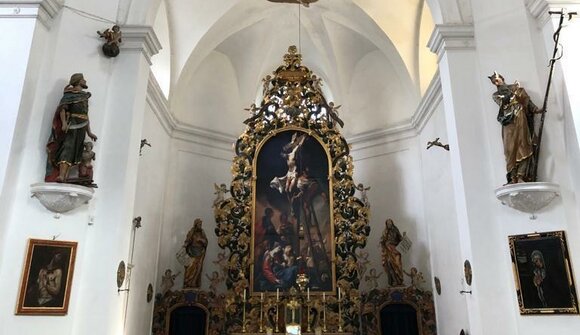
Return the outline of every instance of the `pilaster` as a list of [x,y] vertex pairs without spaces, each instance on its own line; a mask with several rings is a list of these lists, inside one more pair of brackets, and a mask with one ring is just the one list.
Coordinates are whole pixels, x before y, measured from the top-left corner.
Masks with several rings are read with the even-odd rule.
[[433,53],[437,54],[438,58],[440,62],[445,52],[450,51],[471,50],[475,50],[474,29],[472,24],[437,24],[428,42],[428,46]]
[[[477,237],[486,234],[488,239],[495,239],[487,216],[492,205],[488,199],[487,188],[491,193],[489,168],[485,162],[489,161],[485,141],[484,119],[480,104],[475,103],[480,100],[481,90],[479,86],[480,75],[476,49],[474,26],[469,24],[436,25],[427,46],[438,56],[448,141],[451,149],[449,153],[452,173],[453,189],[459,240],[453,242],[459,245],[460,254],[451,256],[460,258],[454,262],[462,264],[464,260],[468,260],[482,268],[484,259],[482,241]],[[469,287],[462,281],[463,290],[471,290],[475,294],[465,295],[463,299],[456,300],[453,309],[465,309],[467,313],[467,320],[457,320],[447,312],[448,308],[439,308],[440,319],[448,323],[455,322],[457,324],[447,324],[445,329],[456,328],[468,329],[470,334],[477,335],[484,334],[481,304],[485,298],[485,281],[492,279],[482,271],[474,271],[473,285]],[[461,274],[457,268],[457,276]],[[441,246],[431,246],[437,248]]]
[[149,65],[152,65],[151,58],[160,51],[162,47],[160,42],[151,26],[129,25],[121,26],[121,30],[123,34],[123,42],[120,47],[121,50],[129,50],[142,52]]
[[[99,267],[85,267],[82,282],[93,286],[93,289],[83,291],[78,300],[72,334],[113,334],[122,333],[127,316],[132,291],[117,293],[115,285],[110,285],[111,272],[102,269],[115,269],[121,260],[129,264],[130,240],[133,218],[139,214],[134,212],[139,164],[139,149],[142,132],[150,70],[150,59],[161,47],[151,27],[133,27],[129,28],[122,27],[124,45],[119,55],[113,59],[106,91],[106,101],[100,113],[104,114],[97,144],[99,148],[95,170],[95,179],[99,186],[95,196],[94,207],[95,222],[92,231],[85,242],[85,253],[80,261],[86,264],[99,264]],[[94,309],[114,311],[110,313],[93,313]]]

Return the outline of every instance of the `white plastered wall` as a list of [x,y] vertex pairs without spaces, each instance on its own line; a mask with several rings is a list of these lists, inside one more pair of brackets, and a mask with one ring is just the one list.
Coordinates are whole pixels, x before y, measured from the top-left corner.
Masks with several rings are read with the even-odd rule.
[[[371,232],[364,250],[368,252],[370,262],[367,269],[376,268],[377,272],[382,274],[378,281],[380,288],[388,288],[388,279],[382,265],[380,240],[385,227],[385,220],[391,217],[401,233],[405,232],[413,244],[409,252],[403,254],[403,269],[408,272],[411,267],[415,267],[422,272],[425,278],[431,278],[429,245],[423,212],[423,193],[421,182],[421,167],[419,147],[416,137],[391,142],[376,146],[367,146],[363,143],[354,145],[352,154],[354,161],[354,181],[371,187],[367,194],[371,205],[370,222]],[[361,285],[362,290],[370,290],[369,284],[362,280]],[[427,281],[422,287],[427,289],[431,289],[431,282]],[[410,285],[410,279],[405,276],[405,284]]]
[[[182,288],[184,268],[180,265],[175,256],[182,246],[188,231],[192,228],[194,219],[199,217],[203,222],[203,228],[208,239],[208,246],[205,257],[201,285],[201,289],[209,290],[209,282],[204,274],[210,275],[214,271],[219,271],[218,266],[212,262],[217,260],[217,254],[222,251],[217,244],[217,238],[214,231],[216,226],[212,206],[214,196],[214,183],[230,185],[231,179],[231,162],[234,156],[233,151],[223,145],[217,146],[198,144],[190,136],[189,140],[174,139],[171,143],[167,191],[165,204],[166,209],[160,247],[157,276],[159,282],[166,269],[171,269],[174,274],[181,273],[177,278],[173,290]],[[225,285],[222,283],[218,290],[225,291]]]
[[[154,289],[154,294],[158,293],[157,270],[161,232],[164,226],[167,213],[165,202],[168,174],[170,146],[170,137],[157,116],[161,111],[155,112],[151,104],[148,103],[145,114],[142,137],[152,146],[144,146],[140,157],[134,215],[142,218],[142,227],[138,229],[135,236],[133,262],[134,267],[131,272],[130,289],[129,293],[124,293],[128,298],[125,326],[125,334],[149,334],[151,327],[151,318],[155,297],[147,303],[147,288],[150,283]],[[127,257],[127,264],[130,256],[130,250]]]
[[456,333],[458,329],[468,329],[468,321],[465,297],[458,293],[462,290],[470,290],[464,279],[463,262],[460,247],[460,241],[452,183],[450,153],[442,148],[434,146],[427,150],[426,143],[439,138],[441,143],[448,144],[446,122],[442,103],[437,101],[436,106],[430,106],[436,110],[419,136],[419,141],[421,154],[422,184],[424,199],[424,215],[429,234],[430,255],[432,274],[440,279],[441,285],[441,295],[436,294],[433,277],[425,278],[432,284],[436,310],[438,334],[451,334]]
[[[0,269],[1,293],[5,298],[0,304],[0,334],[33,334],[41,331],[46,334],[121,334],[124,326],[124,295],[118,294],[115,282],[117,262],[127,258],[136,179],[136,164],[145,98],[147,63],[140,48],[122,51],[121,58],[110,59],[101,55],[100,44],[95,32],[106,28],[104,24],[76,14],[67,9],[61,9],[47,30],[38,25],[32,38],[31,56],[27,63],[25,87],[18,113],[2,197],[4,205],[1,209],[2,236]],[[63,215],[58,220],[36,200],[30,197],[30,184],[43,181],[46,160],[45,147],[55,109],[71,74],[76,72],[83,72],[93,95],[89,103],[92,130],[100,137],[96,145],[95,179],[99,186],[91,203]],[[28,238],[52,239],[54,235],[57,240],[77,241],[78,246],[68,314],[60,317],[14,315]],[[94,3],[70,0],[67,4],[102,17],[115,18],[117,10],[117,2]]]
[[[531,222],[527,215],[501,205],[494,197],[493,190],[505,183],[505,167],[500,125],[495,121],[497,106],[490,100],[494,88],[486,77],[495,70],[503,74],[510,83],[518,79],[536,103],[541,106],[547,72],[545,65],[548,57],[543,45],[540,32],[527,14],[522,1],[496,1],[472,2],[475,39],[475,67],[470,52],[449,47],[442,59],[449,73],[442,74],[444,97],[453,98],[445,102],[447,131],[448,138],[459,137],[455,139],[461,148],[451,147],[451,156],[456,155],[452,150],[459,150],[459,159],[451,160],[451,168],[456,171],[465,186],[475,185],[479,187],[455,188],[453,195],[457,202],[456,206],[463,209],[458,224],[461,238],[457,241],[461,246],[460,251],[463,256],[471,256],[473,271],[473,295],[466,296],[468,321],[445,317],[440,325],[452,327],[451,334],[465,328],[472,334],[527,334],[544,333],[575,334],[580,326],[577,316],[523,316],[519,314],[507,236],[545,231],[564,230],[570,234],[578,231],[578,220],[576,196],[578,189],[571,179],[577,158],[569,153],[577,152],[577,146],[572,135],[560,102],[550,102],[545,124],[539,180],[560,183],[562,196]],[[578,244],[574,238],[568,238],[573,268],[578,268],[577,256]],[[445,251],[432,242],[433,263],[434,271],[439,271],[436,264],[441,261],[437,255]],[[457,311],[466,308],[457,297],[443,308]],[[468,76],[461,76],[462,72],[472,72],[476,77],[475,82]],[[444,293],[446,285],[456,285],[454,274],[451,283],[442,282]],[[466,96],[477,97],[467,104]],[[474,115],[470,119],[464,115]],[[554,91],[555,96],[562,94]]]

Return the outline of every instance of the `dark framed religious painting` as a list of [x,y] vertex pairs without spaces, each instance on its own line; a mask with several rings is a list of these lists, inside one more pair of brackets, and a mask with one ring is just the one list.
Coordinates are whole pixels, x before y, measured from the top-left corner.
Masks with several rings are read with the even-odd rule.
[[520,314],[578,314],[578,307],[577,298],[571,265],[564,231],[549,232],[509,236],[511,256],[517,291]]
[[320,139],[304,131],[286,128],[267,137],[258,148],[258,153],[254,162],[255,170],[251,253],[252,261],[250,277],[252,292],[284,292],[296,284],[296,275],[306,274],[309,281],[307,286],[312,294],[334,291],[335,285],[335,272],[332,262],[334,251],[334,237],[332,213],[332,187],[330,179],[330,164],[328,151]]
[[21,284],[16,314],[41,315],[67,315],[77,247],[77,242],[30,239],[28,245]]

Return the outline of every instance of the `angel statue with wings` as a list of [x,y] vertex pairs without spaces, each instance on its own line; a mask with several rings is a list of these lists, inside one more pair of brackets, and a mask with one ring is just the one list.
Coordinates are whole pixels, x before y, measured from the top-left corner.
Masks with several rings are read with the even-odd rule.
[[214,183],[214,187],[215,191],[214,193],[216,196],[215,200],[213,202],[213,206],[214,208],[218,206],[221,202],[223,202],[225,198],[225,194],[229,192],[227,188],[226,184],[223,183],[218,186],[218,185]]

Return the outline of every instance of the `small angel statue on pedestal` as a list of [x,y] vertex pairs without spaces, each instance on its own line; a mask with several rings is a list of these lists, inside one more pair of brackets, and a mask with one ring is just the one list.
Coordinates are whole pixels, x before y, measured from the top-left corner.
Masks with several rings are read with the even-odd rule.
[[213,206],[214,208],[218,206],[219,204],[225,200],[225,194],[229,192],[227,188],[226,184],[223,183],[218,186],[218,185],[214,183],[214,187],[215,191],[214,193],[216,196],[215,200],[213,202]]
[[361,193],[361,199],[365,206],[370,208],[370,205],[367,194],[367,191],[371,189],[371,187],[370,186],[365,188],[363,184],[361,183],[354,187]]

